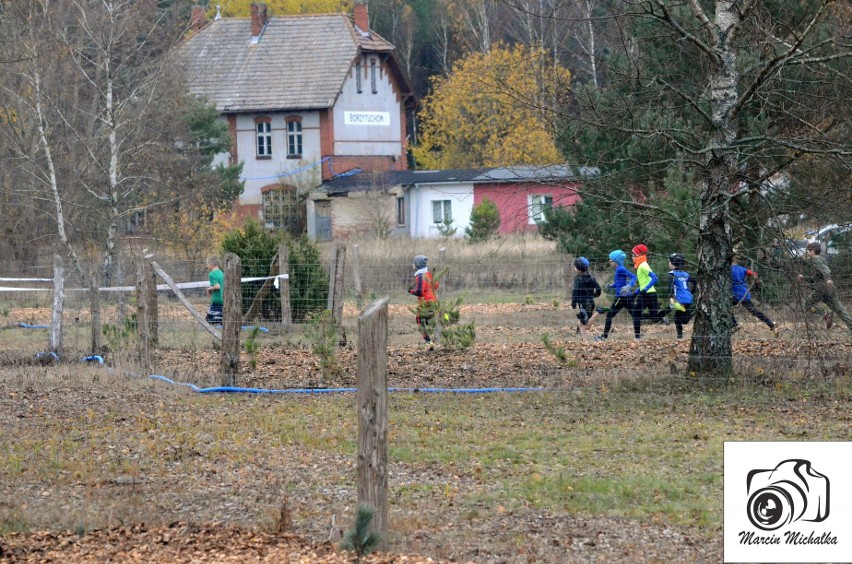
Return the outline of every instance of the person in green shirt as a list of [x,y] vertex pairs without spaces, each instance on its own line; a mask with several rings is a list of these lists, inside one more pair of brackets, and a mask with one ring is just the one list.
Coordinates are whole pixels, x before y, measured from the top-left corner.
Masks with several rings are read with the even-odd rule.
[[209,257],[206,263],[209,270],[209,286],[206,290],[211,297],[209,307],[206,318],[207,322],[213,324],[222,324],[223,301],[224,274],[220,267],[218,257]]
[[852,332],[852,318],[838,298],[837,290],[832,279],[831,271],[821,253],[821,245],[815,241],[807,244],[805,261],[806,271],[798,275],[798,279],[807,283],[811,289],[811,293],[806,299],[804,305],[805,312],[815,311],[819,313],[824,313],[816,306],[820,302],[826,304],[830,309],[822,315],[829,330],[833,324],[833,312],[837,314]]

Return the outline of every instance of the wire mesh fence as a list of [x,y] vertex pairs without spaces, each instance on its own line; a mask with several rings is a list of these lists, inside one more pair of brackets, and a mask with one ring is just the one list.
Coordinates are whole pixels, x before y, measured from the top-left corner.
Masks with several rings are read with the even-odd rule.
[[[476,345],[468,350],[440,351],[424,358],[412,308],[417,301],[408,293],[413,273],[408,248],[395,253],[359,251],[356,262],[350,245],[345,263],[343,320],[333,337],[332,354],[336,356],[337,371],[329,375],[317,349],[309,315],[293,327],[283,323],[276,288],[269,291],[269,306],[257,309],[257,317],[244,320],[241,384],[270,388],[353,386],[356,381],[354,338],[359,310],[379,296],[390,296],[390,337],[392,385],[460,387],[538,387],[564,389],[643,379],[650,374],[658,377],[659,386],[646,382],[645,387],[665,394],[674,381],[693,386],[701,377],[687,371],[692,324],[678,341],[672,327],[643,319],[641,341],[633,340],[633,321],[627,311],[614,316],[610,339],[601,343],[581,339],[575,332],[576,312],[570,308],[571,258],[552,252],[455,252],[450,248],[430,253],[430,267],[435,273],[448,269],[441,279],[439,299],[461,299],[461,319],[476,325]],[[811,287],[796,281],[796,271],[770,261],[750,265],[764,282],[750,288],[755,306],[784,331],[778,337],[741,305],[733,307],[741,329],[733,338],[734,374],[742,378],[782,385],[833,387],[847,380],[852,368],[849,332],[835,312],[830,329],[824,303],[820,312],[803,309]],[[29,362],[47,349],[54,302],[52,263],[32,264],[0,277],[0,351],[6,363]],[[217,384],[217,343],[169,288],[162,285],[157,293],[158,341],[152,370],[201,386]],[[102,353],[108,364],[121,364],[138,374],[136,269],[139,253],[121,255],[98,292]],[[63,361],[74,362],[92,354],[92,295],[85,274],[94,270],[92,265],[66,265],[64,277],[63,332]],[[210,299],[205,289],[208,270],[204,260],[188,261],[159,255],[156,262],[175,281],[197,314],[204,316]],[[289,279],[291,295],[300,283],[323,286],[325,293],[305,294],[298,306],[315,313],[327,309],[333,248],[323,247],[321,264],[309,270],[318,280]],[[849,305],[852,283],[845,264],[835,258],[828,263],[835,268],[834,283],[841,303]],[[265,279],[244,281],[242,311],[249,311]],[[594,274],[603,285],[613,276],[605,257],[589,257]],[[665,296],[665,268],[658,265],[665,257],[650,258],[660,275],[660,297]],[[243,271],[275,272],[274,265],[243,263]],[[429,378],[410,377],[411,367],[425,362]],[[596,303],[605,308],[614,298],[605,293]],[[600,315],[590,335],[599,334],[605,318]],[[554,345],[551,351],[542,342],[546,334]],[[708,385],[718,384],[718,379],[708,378]]]

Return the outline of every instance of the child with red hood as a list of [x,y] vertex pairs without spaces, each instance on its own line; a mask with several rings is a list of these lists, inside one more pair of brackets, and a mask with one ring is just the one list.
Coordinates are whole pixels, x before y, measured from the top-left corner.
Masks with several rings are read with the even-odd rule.
[[643,244],[638,244],[632,248],[633,262],[636,273],[638,287],[635,293],[632,312],[635,339],[641,339],[641,323],[643,311],[648,310],[647,318],[655,322],[664,319],[659,310],[655,286],[659,280],[647,261],[648,248]]
[[437,302],[434,291],[439,286],[438,282],[434,282],[432,276],[427,267],[427,257],[423,255],[418,255],[413,258],[414,278],[414,285],[408,292],[418,298],[418,312],[416,316],[416,323],[420,326],[423,339],[431,351],[435,346],[431,339],[430,335],[431,331],[430,325],[435,313],[434,308],[429,302]]

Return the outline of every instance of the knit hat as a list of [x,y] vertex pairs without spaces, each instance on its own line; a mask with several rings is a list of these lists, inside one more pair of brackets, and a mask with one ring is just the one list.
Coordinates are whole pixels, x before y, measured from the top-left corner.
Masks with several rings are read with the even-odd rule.
[[418,255],[413,258],[413,263],[416,268],[419,269],[425,268],[427,264],[427,257],[423,255]]
[[635,246],[634,246],[632,250],[632,253],[636,255],[646,255],[648,252],[648,248],[643,244],[639,244]]
[[609,255],[609,260],[614,262],[622,266],[627,257],[625,253],[621,250],[613,250]]
[[678,253],[673,253],[675,254],[670,255],[669,260],[675,268],[683,268],[686,264],[686,259],[682,254]]
[[588,270],[590,264],[587,258],[582,256],[575,259],[574,264],[575,268],[580,271],[584,272]]

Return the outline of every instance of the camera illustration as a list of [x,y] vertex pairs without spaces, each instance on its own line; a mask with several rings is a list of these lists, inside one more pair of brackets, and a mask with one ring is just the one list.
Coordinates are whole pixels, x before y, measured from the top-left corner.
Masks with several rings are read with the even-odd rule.
[[774,469],[752,470],[747,477],[747,491],[748,495],[747,512],[751,523],[757,528],[768,531],[775,530],[785,525],[799,520],[815,522],[823,521],[829,514],[829,479],[812,468],[809,460],[791,459],[780,462]]

